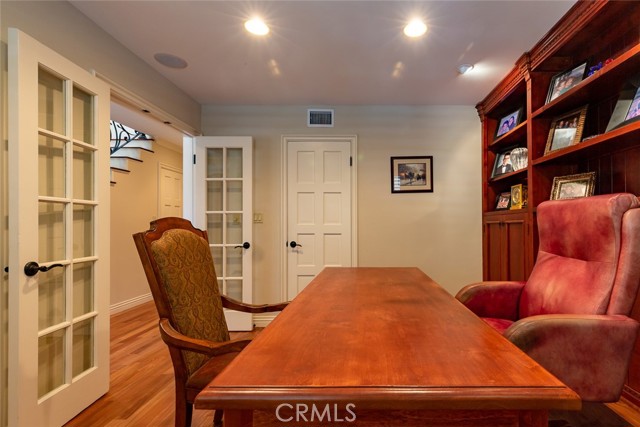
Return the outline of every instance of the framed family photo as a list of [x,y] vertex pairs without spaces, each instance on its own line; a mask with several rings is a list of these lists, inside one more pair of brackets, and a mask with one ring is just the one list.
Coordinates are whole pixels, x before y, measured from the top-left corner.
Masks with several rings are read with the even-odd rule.
[[511,152],[514,147],[505,150],[498,154],[495,159],[494,166],[492,172],[491,178],[495,178],[501,175],[514,171],[515,169],[511,161]]
[[523,109],[522,107],[517,110],[505,116],[499,121],[494,140],[504,135],[510,131],[518,125],[522,121]]
[[433,156],[407,156],[405,157],[391,157],[391,193],[404,193],[433,192]]
[[553,200],[559,200],[593,196],[594,192],[595,182],[595,171],[587,173],[563,176],[558,177],[554,177],[550,199]]
[[495,209],[498,210],[505,210],[510,209],[511,201],[511,192],[503,192],[498,195]]
[[585,62],[572,69],[555,75],[551,80],[548,92],[546,103],[549,103],[561,95],[575,86],[583,80],[585,74],[587,63]]
[[547,154],[553,151],[573,145],[578,144],[581,140],[582,135],[587,112],[587,105],[581,108],[554,119],[551,124],[544,154]]

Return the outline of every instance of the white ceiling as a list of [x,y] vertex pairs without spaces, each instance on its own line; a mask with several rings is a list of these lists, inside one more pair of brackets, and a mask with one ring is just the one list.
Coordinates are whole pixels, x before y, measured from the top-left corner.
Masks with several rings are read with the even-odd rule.
[[[483,1],[181,1],[93,1],[71,0],[73,5],[106,31],[201,104],[247,104],[360,105],[369,104],[390,105],[477,104],[511,68],[521,54],[532,47],[572,5],[575,1]],[[271,28],[271,34],[261,39],[246,33],[242,22],[256,14],[261,15]],[[422,16],[429,27],[426,36],[417,40],[404,37],[402,27],[413,16]],[[152,59],[155,53],[170,53],[184,58],[190,66],[181,70],[168,69]],[[456,68],[463,63],[472,63],[477,66],[471,74],[459,76]]]

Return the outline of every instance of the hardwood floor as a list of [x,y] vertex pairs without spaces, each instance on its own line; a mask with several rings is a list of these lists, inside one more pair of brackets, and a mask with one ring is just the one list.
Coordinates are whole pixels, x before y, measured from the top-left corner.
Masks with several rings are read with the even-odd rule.
[[[152,301],[112,316],[111,323],[111,383],[109,392],[72,420],[65,426],[72,427],[132,427],[137,426],[172,427],[174,423],[174,387],[173,370],[168,350],[160,338],[157,324],[158,318]],[[624,401],[608,405],[590,406],[583,416],[574,418],[586,421],[573,421],[566,423],[550,422],[550,426],[554,425],[565,427],[595,427],[640,426],[640,413],[636,407]],[[213,413],[209,411],[194,410],[192,427],[212,426]],[[611,422],[593,419],[608,408],[618,413],[621,418]],[[234,338],[250,337],[256,333],[233,333]],[[409,422],[405,427],[413,427]],[[419,423],[414,427],[422,427]]]

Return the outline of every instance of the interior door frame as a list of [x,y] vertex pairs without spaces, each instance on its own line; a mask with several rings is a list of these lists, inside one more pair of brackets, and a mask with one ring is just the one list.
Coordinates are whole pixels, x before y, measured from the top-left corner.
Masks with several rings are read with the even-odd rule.
[[281,217],[282,243],[283,250],[281,260],[282,281],[281,294],[281,300],[287,300],[288,296],[288,260],[286,243],[288,240],[288,180],[289,173],[288,154],[288,144],[291,142],[315,142],[320,143],[329,141],[334,142],[344,141],[349,143],[350,147],[351,165],[350,169],[351,173],[351,250],[352,267],[358,267],[358,250],[357,207],[357,163],[357,135],[283,135],[281,139],[282,168],[281,181],[281,190],[282,200],[281,209],[282,213]]

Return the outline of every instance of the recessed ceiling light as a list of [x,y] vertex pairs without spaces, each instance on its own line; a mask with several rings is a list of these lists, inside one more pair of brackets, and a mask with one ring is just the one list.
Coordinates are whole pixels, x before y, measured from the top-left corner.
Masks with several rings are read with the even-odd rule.
[[159,63],[167,67],[175,69],[183,69],[187,67],[188,63],[183,59],[177,56],[171,54],[165,53],[156,53],[153,58]]
[[246,30],[253,34],[262,36],[269,33],[269,28],[261,19],[257,18],[253,18],[245,22],[244,26]]
[[404,34],[409,37],[416,38],[414,37],[419,37],[425,34],[427,30],[427,26],[420,19],[415,19],[410,22],[404,27]]
[[463,64],[458,67],[458,72],[462,75],[463,75],[471,71],[475,67],[471,64]]

